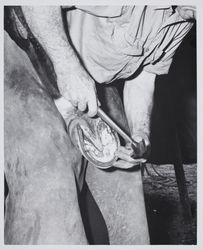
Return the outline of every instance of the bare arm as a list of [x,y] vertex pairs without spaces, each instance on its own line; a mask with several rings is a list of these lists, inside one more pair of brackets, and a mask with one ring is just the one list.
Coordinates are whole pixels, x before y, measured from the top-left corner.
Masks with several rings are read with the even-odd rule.
[[145,144],[149,144],[149,140],[148,140],[150,132],[150,120],[153,103],[154,84],[156,75],[148,72],[142,71],[136,78],[130,81],[126,81],[124,88],[124,102],[125,110],[132,136],[133,136],[135,140],[139,142],[142,138],[145,140]]
[[60,91],[63,96],[82,111],[83,111],[88,107],[90,116],[95,115],[97,110],[97,104],[95,86],[94,80],[90,77],[81,64],[77,56],[69,43],[64,31],[61,13],[61,8],[56,6],[23,6],[22,9],[27,22],[29,26],[33,33],[42,45],[52,60],[57,77],[58,86]]
[[142,163],[146,162],[146,159],[148,156],[150,145],[149,139],[150,129],[150,120],[153,103],[154,84],[156,75],[154,74],[143,71],[139,76],[132,80],[125,82],[124,91],[123,90],[124,100],[124,106],[132,137],[136,142],[140,143],[137,152],[134,151],[131,145],[127,143],[125,147],[120,146],[116,153],[116,154],[120,160],[114,163],[115,167],[126,169],[131,168]]

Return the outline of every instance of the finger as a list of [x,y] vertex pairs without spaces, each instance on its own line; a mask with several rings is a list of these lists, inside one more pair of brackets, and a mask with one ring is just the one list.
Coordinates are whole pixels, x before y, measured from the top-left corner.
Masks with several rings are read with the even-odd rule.
[[134,150],[132,149],[132,145],[129,141],[127,144],[126,142],[125,148],[129,150]]
[[122,151],[118,150],[119,151],[116,151],[115,155],[119,158],[128,162],[134,164],[141,162],[146,162],[146,159],[141,158],[139,159],[135,159],[130,156]]
[[116,161],[113,165],[115,167],[122,169],[127,169],[131,168],[135,166],[135,164],[130,163],[123,160],[118,160],[120,161]]
[[132,148],[133,147],[128,147],[128,149],[125,145],[125,147],[121,146],[119,146],[117,150],[118,151],[130,156],[132,156],[134,152]]
[[87,103],[86,102],[80,101],[78,104],[78,109],[83,112],[85,111],[87,107]]
[[133,138],[135,142],[140,143],[143,139],[141,135],[134,135]]
[[127,162],[123,160],[118,160],[120,161],[116,161],[113,165],[114,167],[122,169],[129,169],[138,165],[142,164],[142,162],[138,162],[134,164],[132,163]]
[[144,141],[145,145],[145,146],[149,146],[150,144],[149,137],[143,132],[138,132],[134,134],[133,133],[132,137],[135,142],[140,143],[143,141]]
[[116,156],[121,159],[122,159],[131,163],[135,163],[135,159],[134,159],[129,155],[120,150],[118,150],[115,152],[115,156]]
[[88,116],[92,117],[96,115],[97,113],[97,100],[95,94],[93,95],[92,96],[89,100],[88,103]]

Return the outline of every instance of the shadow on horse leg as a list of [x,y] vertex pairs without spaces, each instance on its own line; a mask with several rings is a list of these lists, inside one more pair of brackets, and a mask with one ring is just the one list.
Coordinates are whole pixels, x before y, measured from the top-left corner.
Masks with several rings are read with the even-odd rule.
[[86,238],[78,204],[77,190],[74,170],[81,165],[81,155],[73,146],[66,132],[63,120],[55,106],[53,101],[40,86],[39,79],[35,73],[29,60],[24,52],[11,40],[9,36],[5,32],[5,76],[4,99],[5,129],[4,133],[5,137],[5,174],[9,189],[9,193],[6,200],[5,223],[5,244],[87,244]]

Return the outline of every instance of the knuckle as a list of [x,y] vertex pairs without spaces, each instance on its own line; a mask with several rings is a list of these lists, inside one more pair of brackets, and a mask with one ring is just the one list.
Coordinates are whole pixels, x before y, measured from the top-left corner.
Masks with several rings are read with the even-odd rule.
[[80,102],[78,106],[79,110],[84,111],[86,108],[86,103],[84,102]]
[[91,104],[93,103],[88,103],[88,114],[91,116],[93,116],[97,114],[97,105]]

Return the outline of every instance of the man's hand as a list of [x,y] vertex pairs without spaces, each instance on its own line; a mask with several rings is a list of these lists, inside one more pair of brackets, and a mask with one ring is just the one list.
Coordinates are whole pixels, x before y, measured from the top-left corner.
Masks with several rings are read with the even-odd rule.
[[60,92],[64,98],[68,101],[70,101],[73,106],[81,111],[88,111],[88,115],[91,117],[95,116],[97,112],[97,107],[98,103],[96,93],[95,83],[85,71],[84,69],[76,69],[74,72],[70,71],[70,74],[67,75],[67,72],[64,72],[64,68],[58,70],[57,76],[57,80]]
[[63,22],[61,12],[61,8],[58,6],[21,6],[27,23],[32,32],[46,51],[52,62],[56,73],[58,86],[61,94],[64,98],[71,102],[73,106],[78,108],[79,110],[84,111],[88,109],[89,116],[94,116],[97,112],[97,102],[95,86],[95,82],[86,71],[82,65],[77,55],[70,44],[66,34],[64,30]]
[[119,168],[124,169],[128,169],[146,162],[149,155],[150,149],[150,143],[147,135],[141,132],[138,132],[132,136],[133,140],[138,143],[138,147],[136,149],[131,143],[127,143],[125,147],[121,146],[118,149],[116,153],[116,156],[120,159],[114,163],[113,166]]

